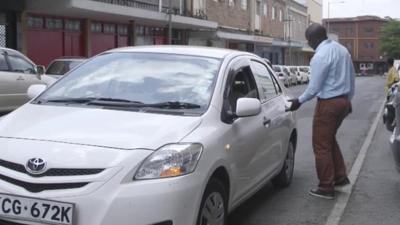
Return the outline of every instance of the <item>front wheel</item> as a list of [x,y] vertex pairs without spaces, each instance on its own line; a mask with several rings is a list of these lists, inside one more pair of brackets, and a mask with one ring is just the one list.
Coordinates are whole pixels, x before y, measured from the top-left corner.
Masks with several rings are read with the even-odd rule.
[[227,206],[228,200],[227,193],[226,189],[220,180],[212,178],[209,182],[206,188],[204,195],[203,195],[199,212],[197,221],[197,225],[227,225]]
[[294,150],[294,146],[292,142],[290,142],[288,146],[288,150],[287,153],[283,167],[278,175],[272,179],[272,182],[274,186],[279,187],[285,187],[289,186],[292,180],[294,169],[295,154]]

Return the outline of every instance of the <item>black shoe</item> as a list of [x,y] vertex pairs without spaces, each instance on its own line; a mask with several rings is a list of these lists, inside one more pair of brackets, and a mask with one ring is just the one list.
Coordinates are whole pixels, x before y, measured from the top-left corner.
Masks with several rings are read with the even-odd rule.
[[335,184],[334,185],[338,187],[340,187],[345,186],[350,184],[350,180],[346,177],[346,178],[339,182],[335,182]]
[[331,200],[335,198],[335,192],[333,191],[326,191],[318,189],[311,189],[309,192],[309,194],[313,196]]

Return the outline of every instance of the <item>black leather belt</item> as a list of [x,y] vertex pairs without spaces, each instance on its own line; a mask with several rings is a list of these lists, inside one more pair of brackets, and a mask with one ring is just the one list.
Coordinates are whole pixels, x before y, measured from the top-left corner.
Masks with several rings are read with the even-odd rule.
[[348,95],[347,94],[343,94],[343,95],[336,96],[328,98],[319,98],[318,96],[318,100],[328,100],[342,98],[348,98]]

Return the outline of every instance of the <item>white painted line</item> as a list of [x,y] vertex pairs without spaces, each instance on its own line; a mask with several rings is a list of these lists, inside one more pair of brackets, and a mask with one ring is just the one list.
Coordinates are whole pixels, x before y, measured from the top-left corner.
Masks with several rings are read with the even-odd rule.
[[351,184],[344,187],[340,189],[340,193],[337,198],[335,205],[330,214],[325,225],[339,225],[340,220],[349,201],[354,186],[356,182],[367,154],[370,145],[374,136],[384,108],[384,102],[381,107],[375,119],[361,148],[360,152],[359,152],[348,177],[351,183]]

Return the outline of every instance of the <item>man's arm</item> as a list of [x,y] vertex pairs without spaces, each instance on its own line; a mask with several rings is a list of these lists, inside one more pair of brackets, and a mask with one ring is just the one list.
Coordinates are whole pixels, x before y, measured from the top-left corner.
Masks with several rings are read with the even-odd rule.
[[310,68],[311,68],[310,82],[307,88],[304,92],[299,98],[299,103],[301,104],[313,98],[321,91],[322,87],[323,84],[327,77],[329,73],[330,63],[326,62],[326,60],[322,58],[313,58],[311,62]]

